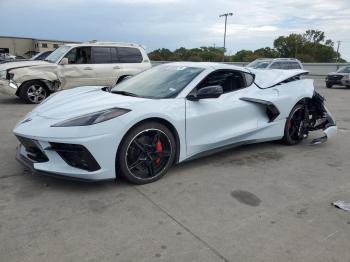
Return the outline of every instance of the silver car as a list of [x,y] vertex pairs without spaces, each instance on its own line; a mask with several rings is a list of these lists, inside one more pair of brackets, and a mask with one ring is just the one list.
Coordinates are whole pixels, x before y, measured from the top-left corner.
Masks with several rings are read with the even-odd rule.
[[277,69],[288,70],[299,69],[303,69],[303,66],[299,60],[294,58],[276,58],[274,59],[265,58],[261,59],[257,59],[247,65],[248,68],[261,69]]

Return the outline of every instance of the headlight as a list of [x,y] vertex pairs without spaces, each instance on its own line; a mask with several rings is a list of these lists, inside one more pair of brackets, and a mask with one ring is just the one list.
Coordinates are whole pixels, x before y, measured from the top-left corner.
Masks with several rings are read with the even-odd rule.
[[130,111],[131,110],[119,108],[112,108],[110,109],[104,110],[88,114],[74,118],[60,122],[56,124],[52,125],[52,127],[65,127],[82,126],[86,126],[95,124],[106,121],[111,119],[122,115]]
[[6,79],[7,75],[7,71],[5,70],[1,71],[0,72],[0,79]]

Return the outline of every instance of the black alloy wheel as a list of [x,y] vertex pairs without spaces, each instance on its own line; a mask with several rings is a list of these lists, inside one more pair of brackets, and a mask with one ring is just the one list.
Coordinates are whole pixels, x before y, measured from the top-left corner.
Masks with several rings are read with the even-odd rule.
[[284,132],[284,136],[282,140],[285,144],[290,145],[295,145],[301,142],[301,141],[304,137],[305,133],[305,109],[304,105],[301,104],[297,104],[292,110],[288,118],[287,119]]
[[156,122],[150,123],[152,122],[143,124],[129,132],[123,140],[118,157],[117,168],[121,175],[129,181],[135,184],[143,184],[152,182],[158,180],[164,175],[174,162],[176,150],[174,136],[168,128]]

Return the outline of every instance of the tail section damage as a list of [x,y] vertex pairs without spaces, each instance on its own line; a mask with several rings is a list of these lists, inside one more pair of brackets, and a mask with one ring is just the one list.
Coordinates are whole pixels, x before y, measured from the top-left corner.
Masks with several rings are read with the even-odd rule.
[[325,99],[321,95],[315,92],[312,98],[305,101],[306,111],[305,118],[307,126],[306,135],[307,135],[309,131],[314,131],[322,129],[324,134],[323,136],[312,140],[311,143],[312,145],[321,144],[334,137],[337,131],[337,127],[335,121],[330,113],[327,109],[324,104]]

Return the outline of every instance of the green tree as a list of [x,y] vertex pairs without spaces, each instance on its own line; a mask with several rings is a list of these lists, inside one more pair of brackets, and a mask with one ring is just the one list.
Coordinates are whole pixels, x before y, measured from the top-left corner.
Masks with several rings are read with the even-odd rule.
[[298,34],[291,34],[288,36],[281,36],[274,40],[274,47],[277,51],[280,57],[288,58],[289,57],[296,57],[297,53],[299,53],[300,52],[302,48],[304,43],[304,39],[302,35]]
[[[302,34],[296,34],[294,33],[287,36],[280,36],[273,41],[274,48],[267,47],[256,49],[255,51],[247,50],[240,50],[235,55],[229,56],[225,56],[225,61],[240,62],[249,62],[259,58],[295,57],[304,62],[332,62],[336,61],[337,54],[334,48],[334,43],[331,39],[326,39],[324,32],[311,29]],[[149,55],[150,59],[154,61],[222,61],[223,49],[224,48],[208,47],[203,46],[199,48],[186,49],[185,47],[181,47],[172,52],[168,49],[163,48],[152,51]],[[346,61],[340,58],[339,61]]]
[[172,56],[172,52],[168,49],[163,48],[155,50],[148,54],[149,58],[153,61],[165,61],[170,60],[168,59]]

